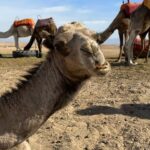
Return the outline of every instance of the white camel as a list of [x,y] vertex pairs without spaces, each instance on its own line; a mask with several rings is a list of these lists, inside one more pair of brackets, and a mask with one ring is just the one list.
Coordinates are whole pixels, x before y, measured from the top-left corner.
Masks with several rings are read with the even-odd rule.
[[31,26],[25,25],[15,26],[14,23],[13,24],[8,31],[4,32],[0,32],[0,38],[7,38],[11,36],[15,37],[14,38],[16,50],[19,50],[20,49],[19,44],[19,38],[22,37],[27,37],[32,35],[33,29]]

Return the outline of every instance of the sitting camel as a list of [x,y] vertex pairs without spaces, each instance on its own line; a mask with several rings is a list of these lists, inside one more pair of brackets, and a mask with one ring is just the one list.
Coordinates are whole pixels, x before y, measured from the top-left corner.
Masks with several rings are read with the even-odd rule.
[[0,32],[0,38],[7,38],[11,36],[13,36],[14,37],[16,50],[20,50],[19,43],[19,38],[22,37],[27,37],[32,35],[34,23],[33,19],[22,19],[24,20],[15,21],[8,31],[4,32]]
[[50,18],[46,19],[39,19],[36,24],[34,29],[33,33],[29,42],[24,48],[24,50],[28,50],[30,49],[32,45],[35,40],[35,38],[38,44],[39,53],[39,57],[43,56],[42,55],[41,50],[42,52],[42,39],[44,39],[48,37],[49,36],[51,36],[51,38],[55,38],[54,37],[57,31],[57,28],[53,20],[53,18]]
[[[72,98],[85,81],[94,75],[103,75],[107,74],[110,70],[110,65],[105,59],[103,54],[100,50],[98,44],[83,32],[78,31],[73,24],[70,26],[74,26],[71,30],[69,29],[64,31],[59,29],[53,43],[53,48],[48,54],[45,61],[39,64],[26,73],[28,74],[23,77],[26,78],[17,85],[17,89],[12,89],[12,92],[6,93],[0,97],[0,149],[8,149],[19,144],[27,144],[25,140],[35,133],[48,118],[54,113],[68,104],[73,98]],[[52,48],[52,45],[49,46],[49,38],[47,38],[44,43],[47,48]],[[63,27],[60,28],[63,29]]]
[[[150,31],[150,4],[149,0],[144,0],[144,1],[140,7],[133,12],[135,13],[132,13],[131,17],[130,34],[129,38],[125,45],[124,50],[128,58],[127,57],[127,61],[128,65],[134,65],[138,63],[133,62],[133,43],[137,35],[141,34],[145,34],[146,36],[146,33]],[[150,40],[149,43],[148,45],[150,45]],[[147,57],[148,59],[148,55],[147,53]]]

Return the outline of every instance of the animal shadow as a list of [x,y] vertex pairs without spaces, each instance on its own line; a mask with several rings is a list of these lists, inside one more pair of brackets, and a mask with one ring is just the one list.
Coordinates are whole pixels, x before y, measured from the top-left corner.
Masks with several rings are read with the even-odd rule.
[[13,58],[12,54],[0,54],[0,58],[7,58],[5,59],[9,58]]
[[115,67],[122,66],[127,66],[125,62],[124,61],[118,62],[114,61],[110,61],[111,66]]
[[124,104],[119,107],[121,108],[115,108],[108,106],[93,106],[85,109],[79,110],[78,110],[75,112],[79,115],[85,116],[89,116],[101,114],[110,115],[119,114],[132,117],[137,117],[143,119],[150,119],[150,104]]

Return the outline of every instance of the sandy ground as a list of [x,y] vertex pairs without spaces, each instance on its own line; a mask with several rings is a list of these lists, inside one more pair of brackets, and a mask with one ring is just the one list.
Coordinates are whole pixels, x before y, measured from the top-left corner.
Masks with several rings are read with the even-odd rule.
[[[47,120],[47,121],[29,140],[33,150],[149,150],[150,148],[150,64],[143,64],[144,60],[140,59],[138,65],[134,67],[128,67],[121,63],[115,63],[113,59],[109,59],[112,66],[112,70],[110,74],[104,77],[95,77],[86,82],[86,83],[68,106],[57,112]],[[4,63],[5,60],[0,60],[0,76],[1,80],[0,84],[1,88],[0,93],[1,94],[10,88],[14,86],[18,79],[25,71],[29,67],[35,62],[40,61],[34,58],[29,65],[24,60],[24,67],[17,65],[20,61],[18,59],[12,63]],[[102,46],[105,56],[115,58],[118,54],[118,47],[107,45]],[[28,58],[28,62],[30,62],[30,58]]]

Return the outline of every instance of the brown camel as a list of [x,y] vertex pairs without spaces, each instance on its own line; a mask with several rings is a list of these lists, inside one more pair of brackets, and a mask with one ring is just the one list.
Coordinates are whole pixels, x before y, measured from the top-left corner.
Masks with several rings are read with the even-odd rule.
[[[129,31],[130,20],[130,16],[135,10],[136,9],[142,4],[136,3],[130,3],[130,1],[128,0],[128,2],[122,5],[119,12],[115,18],[112,22],[104,32],[100,33],[97,34],[97,41],[100,45],[101,44],[107,40],[113,33],[116,30],[118,30],[120,43],[120,53],[118,58],[118,62],[122,61],[121,60],[122,53],[123,51],[123,47],[128,38],[129,34],[128,29]],[[142,42],[144,40],[143,38]]]
[[[127,61],[128,65],[133,65],[137,64],[133,62],[133,44],[134,40],[138,34],[147,34],[145,33],[149,32],[150,28],[150,5],[149,0],[144,0],[143,4],[137,9],[136,8],[136,12],[135,10],[133,14],[132,12],[131,18],[130,33],[130,34],[129,38],[125,45],[124,50],[125,51],[128,58]],[[148,59],[148,55],[147,53],[147,57]]]
[[55,33],[56,35],[57,29],[57,28],[53,20],[53,18],[50,18],[46,19],[39,19],[36,24],[32,35],[29,42],[24,48],[24,50],[28,50],[30,49],[32,45],[35,40],[35,38],[38,44],[39,53],[39,57],[43,56],[42,55],[42,39],[44,39],[48,37],[49,36],[51,36],[51,38],[54,38]]
[[[54,113],[58,110],[65,106],[71,101],[73,96],[87,79],[94,75],[103,75],[110,71],[110,65],[105,59],[103,54],[100,50],[100,48],[97,43],[85,34],[81,32],[72,24],[74,28],[63,31],[64,30],[59,30],[56,35],[53,44],[54,48],[48,54],[45,61],[31,69],[24,77],[24,80],[20,81],[20,84],[17,85],[17,89],[12,89],[12,93],[6,93],[0,97],[0,149],[8,149],[21,143],[37,131],[46,120]],[[47,40],[44,42],[45,46],[49,48],[49,39],[45,39]],[[63,29],[63,27],[60,28]]]
[[[137,52],[135,48],[137,47],[134,47],[135,45],[133,47],[133,56],[136,61],[138,57],[139,58],[141,55],[144,59],[145,56],[145,61],[143,62],[148,63],[149,52],[150,42],[150,29],[145,32],[141,34],[140,35],[140,39],[139,40],[141,40],[141,46],[140,45],[136,48],[139,49],[141,47],[141,51]],[[145,40],[146,36],[147,34],[148,36],[148,40]],[[136,43],[134,40],[134,45]],[[136,40],[138,40],[138,39],[137,37]],[[135,54],[137,55],[134,55]]]

